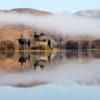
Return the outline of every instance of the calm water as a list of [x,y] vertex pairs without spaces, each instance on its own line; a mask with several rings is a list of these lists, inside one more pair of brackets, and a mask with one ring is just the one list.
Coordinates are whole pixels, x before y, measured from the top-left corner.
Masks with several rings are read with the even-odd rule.
[[100,100],[100,51],[83,51],[79,50],[81,51],[64,51],[60,52],[44,53],[35,53],[37,52],[29,53],[28,52],[22,53],[16,53],[12,52],[0,53],[0,100],[50,100],[96,100]]

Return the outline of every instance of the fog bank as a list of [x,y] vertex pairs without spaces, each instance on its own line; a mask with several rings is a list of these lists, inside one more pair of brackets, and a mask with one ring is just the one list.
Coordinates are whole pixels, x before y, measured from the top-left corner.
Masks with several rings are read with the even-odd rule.
[[47,16],[34,16],[22,14],[14,13],[0,13],[0,27],[2,27],[6,25],[24,25],[32,28],[36,27],[38,29],[42,31],[50,31],[61,34],[71,36],[87,35],[92,36],[98,36],[96,37],[100,36],[100,21],[99,19],[84,17],[79,16],[71,14],[72,13],[63,12],[65,13],[59,13]]

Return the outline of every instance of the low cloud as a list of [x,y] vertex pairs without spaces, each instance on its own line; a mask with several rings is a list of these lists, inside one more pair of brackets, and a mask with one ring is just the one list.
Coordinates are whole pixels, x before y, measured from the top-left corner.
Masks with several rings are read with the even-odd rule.
[[3,26],[11,24],[11,25],[15,24],[14,25],[18,24],[19,26],[19,24],[24,25],[29,27],[34,28],[34,27],[40,30],[47,31],[49,31],[57,33],[64,35],[73,36],[83,35],[96,36],[98,37],[100,33],[100,20],[98,19],[93,18],[81,17],[76,15],[70,14],[72,13],[62,12],[64,13],[60,13],[47,16],[34,16],[22,14],[14,13],[0,13],[0,26]]

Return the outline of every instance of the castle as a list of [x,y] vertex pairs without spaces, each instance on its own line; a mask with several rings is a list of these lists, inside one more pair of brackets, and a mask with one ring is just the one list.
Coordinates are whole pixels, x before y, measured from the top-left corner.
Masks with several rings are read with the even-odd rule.
[[34,50],[49,50],[53,49],[52,45],[52,41],[46,37],[46,36],[42,31],[40,34],[34,31],[34,32],[31,33],[29,37],[30,38],[24,38],[24,37],[21,33],[21,37],[22,38],[18,39],[18,43],[20,44],[20,49],[25,50],[23,49]]

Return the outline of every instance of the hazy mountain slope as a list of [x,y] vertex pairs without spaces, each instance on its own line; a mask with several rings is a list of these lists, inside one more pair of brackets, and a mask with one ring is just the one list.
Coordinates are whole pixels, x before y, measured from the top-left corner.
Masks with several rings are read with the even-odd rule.
[[[11,41],[15,40],[14,41],[18,40],[21,36],[21,34],[24,34],[24,38],[26,35],[28,38],[28,34],[35,30],[36,31],[40,31],[38,32],[43,31],[46,33],[53,33],[52,36],[52,37],[56,39],[56,41],[60,41],[61,39],[61,35],[56,35],[55,32],[56,34],[56,30],[50,32],[50,29],[49,32],[38,28],[35,28],[35,26],[31,28],[27,26],[18,24],[17,25],[12,23],[13,24],[11,24],[7,26],[7,25],[3,27],[0,26],[0,41],[5,39],[5,40],[9,39],[7,40],[13,40]],[[9,13],[14,13],[16,12],[22,14],[22,13],[27,14],[40,16],[43,15],[41,16],[50,15],[53,13],[46,11],[42,11],[34,9],[28,8],[15,8],[17,9],[5,10],[0,10],[0,12]],[[95,17],[96,15],[96,17],[100,15],[100,11],[99,9],[97,10],[92,10],[80,11],[75,14],[77,14],[83,16],[91,16]],[[72,21],[75,23],[76,20]],[[57,20],[54,21],[58,22],[60,20],[55,21]],[[58,26],[60,25],[56,25],[54,26]],[[13,17],[11,18],[10,16],[11,20]],[[9,20],[8,18],[7,20]],[[66,38],[65,39],[66,41]]]
[[[12,40],[16,41],[16,39],[18,39],[21,35],[22,34],[23,34],[28,37],[29,32],[30,34],[30,29],[31,31],[35,29],[32,29],[32,30],[28,27],[27,27],[24,25],[8,25],[1,27],[0,25],[0,40],[2,40],[6,39],[11,40],[12,37]],[[40,16],[51,15],[52,13],[51,12],[43,11],[38,10],[29,8],[15,8],[17,9],[5,10],[0,10],[1,13],[14,13],[27,14],[35,16]]]
[[84,10],[76,12],[76,14],[82,16],[95,17],[99,17],[100,19],[100,9],[93,9],[91,10]]
[[27,14],[36,15],[34,16],[39,15],[48,15],[53,14],[51,12],[38,10],[30,8],[15,8],[17,9],[4,10],[0,10],[0,12],[9,13],[13,13],[11,12],[16,13]]

